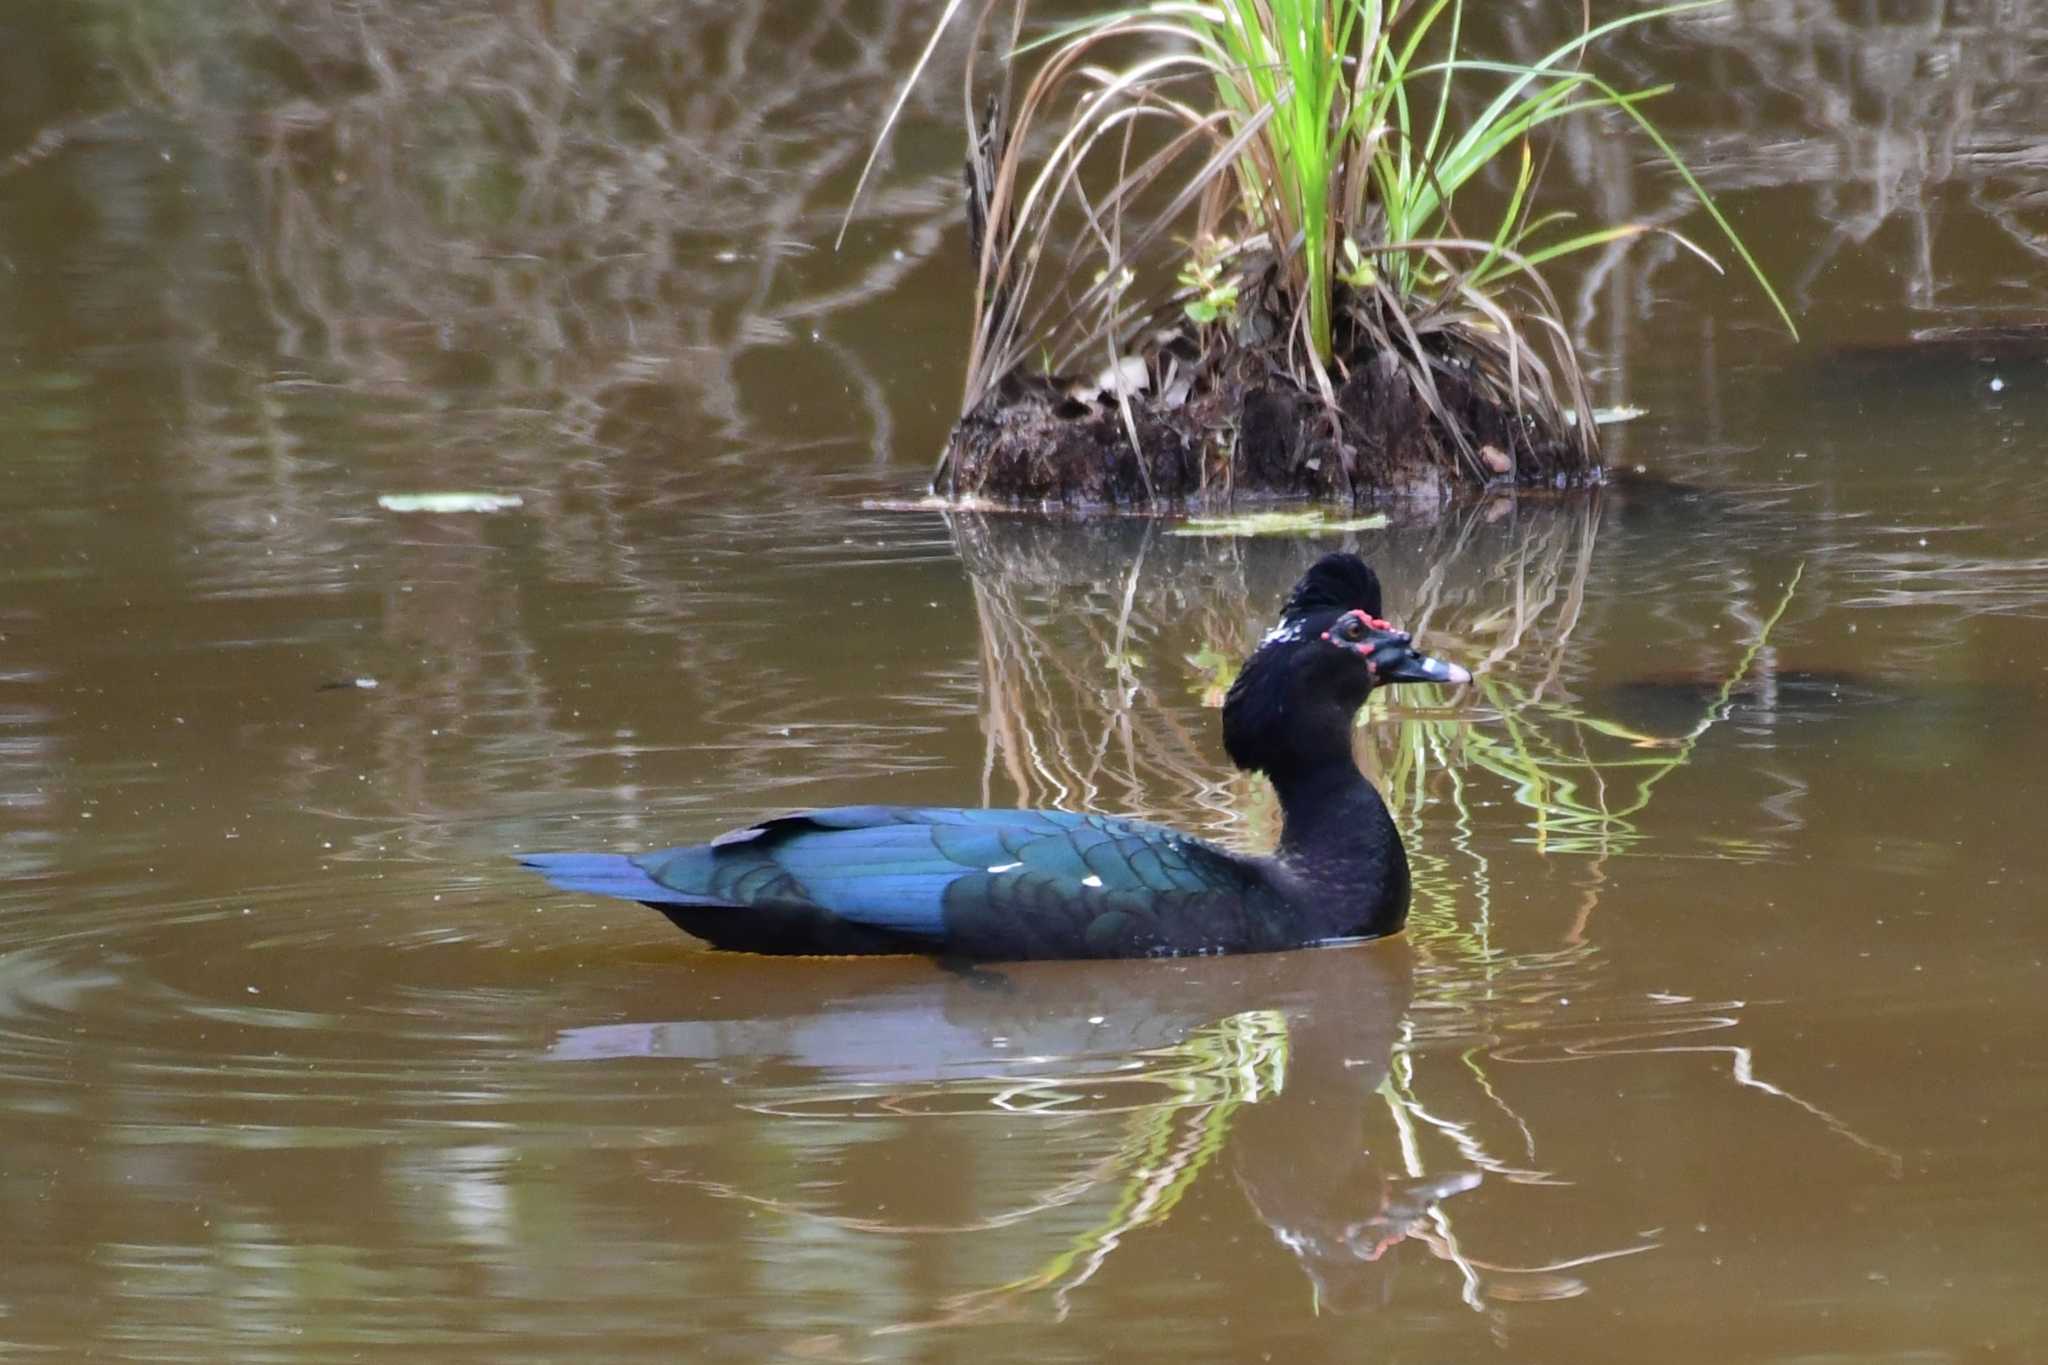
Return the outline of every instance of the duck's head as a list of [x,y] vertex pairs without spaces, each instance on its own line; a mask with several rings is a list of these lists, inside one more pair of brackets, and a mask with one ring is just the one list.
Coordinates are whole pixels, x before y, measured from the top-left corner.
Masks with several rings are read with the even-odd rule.
[[1348,760],[1352,719],[1375,687],[1406,682],[1465,683],[1472,677],[1463,667],[1426,656],[1414,648],[1411,637],[1382,618],[1381,588],[1375,573],[1356,555],[1333,552],[1315,563],[1290,593],[1278,624],[1264,636],[1225,698],[1223,720],[1225,748],[1239,768],[1266,772],[1321,763],[1339,745]]

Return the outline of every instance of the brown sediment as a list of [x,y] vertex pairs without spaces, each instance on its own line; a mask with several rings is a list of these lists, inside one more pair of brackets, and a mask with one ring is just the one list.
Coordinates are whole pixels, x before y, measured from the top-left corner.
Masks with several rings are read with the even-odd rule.
[[1584,429],[1530,406],[1520,409],[1483,375],[1480,350],[1451,333],[1436,333],[1422,342],[1437,403],[1428,403],[1413,365],[1384,350],[1355,355],[1333,375],[1334,404],[1307,389],[1284,367],[1276,348],[1227,346],[1200,358],[1185,336],[1158,346],[1147,360],[1145,386],[1129,396],[1129,417],[1138,439],[1135,452],[1116,393],[1104,383],[1014,374],[992,388],[956,425],[932,487],[944,497],[1079,509],[1139,509],[1209,504],[1234,499],[1310,499],[1360,505],[1391,501],[1444,501],[1458,493],[1509,487],[1559,487],[1598,481],[1597,451]]

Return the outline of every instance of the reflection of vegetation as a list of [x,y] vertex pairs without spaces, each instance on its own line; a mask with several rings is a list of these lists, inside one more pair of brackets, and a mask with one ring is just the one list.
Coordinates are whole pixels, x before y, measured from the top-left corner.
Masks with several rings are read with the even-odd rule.
[[[739,370],[747,354],[807,338],[830,353],[868,412],[875,451],[886,454],[894,427],[870,361],[822,331],[821,322],[886,290],[932,251],[957,213],[950,175],[892,187],[873,206],[887,226],[847,277],[820,288],[799,279],[802,256],[815,248],[834,172],[859,160],[862,134],[836,111],[870,96],[903,38],[903,8],[821,4],[766,16],[630,0],[507,8],[474,0],[211,7],[106,2],[102,33],[135,105],[187,130],[215,173],[201,183],[235,200],[240,262],[281,354],[313,370],[315,379],[386,398],[480,379],[499,404],[471,400],[470,438],[481,445],[541,439],[589,451],[674,421],[678,383],[730,443],[753,442]],[[186,328],[217,346],[237,331],[218,311],[231,302],[183,288]]]
[[[1396,792],[1419,791],[1428,767],[1474,766],[1507,781],[1513,799],[1530,812],[1530,827],[1539,851],[1598,853],[1621,851],[1642,837],[1632,821],[1648,807],[1656,785],[1688,763],[1700,738],[1726,715],[1731,696],[1746,678],[1774,627],[1790,605],[1804,566],[1788,582],[1783,598],[1752,640],[1687,733],[1674,738],[1649,735],[1566,702],[1549,700],[1506,677],[1480,677],[1475,685],[1485,705],[1499,716],[1503,733],[1496,736],[1459,720],[1414,719],[1403,724],[1387,781]],[[1462,821],[1469,821],[1463,778],[1453,778],[1449,789]],[[1634,755],[1595,757],[1593,750],[1604,742],[1617,742]],[[1640,750],[1667,751],[1649,757]]]
[[[1657,788],[1686,765],[1764,658],[1799,589],[1799,568],[1765,604],[1735,607],[1751,630],[1689,728],[1656,736],[1599,713],[1567,688],[1571,657],[1591,643],[1582,635],[1599,513],[1567,507],[1548,517],[1501,523],[1480,508],[1372,552],[1389,579],[1389,613],[1426,635],[1430,647],[1481,672],[1476,697],[1430,696],[1421,688],[1391,699],[1400,710],[1368,713],[1360,754],[1403,821],[1416,890],[1408,937],[1423,961],[1421,1026],[1403,1030],[1382,1095],[1408,1178],[1427,1179],[1464,1167],[1519,1186],[1565,1184],[1539,1159],[1538,1136],[1508,1097],[1500,1066],[1527,1059],[1509,1045],[1517,1032],[1551,1025],[1559,1002],[1593,986],[1602,966],[1589,938],[1609,859],[1638,845]],[[1119,802],[1126,791],[1158,801],[1164,789],[1213,812],[1222,837],[1256,847],[1270,838],[1261,784],[1221,777],[1207,735],[1180,715],[1191,697],[1211,703],[1304,553],[1300,545],[1256,540],[1193,542],[1158,536],[1149,527],[1044,531],[964,518],[956,524],[984,616],[989,773],[1008,772],[1021,799]],[[1493,870],[1482,831],[1501,817],[1478,808],[1505,796],[1538,854],[1581,858],[1583,902],[1557,949],[1506,954],[1494,918]],[[1433,1208],[1413,1234],[1461,1272],[1470,1301],[1579,1293],[1578,1266],[1648,1248],[1639,1242],[1528,1266],[1491,1262],[1455,1236],[1451,1210]],[[1601,1033],[1609,1049],[1632,1037],[1661,1052],[1690,1050],[1685,1034],[1736,1020],[1668,1006],[1654,1018]],[[1183,662],[1188,682],[1137,675],[1108,690],[1087,673],[1105,647]],[[1860,1145],[1870,1145],[1827,1112],[1756,1078],[1747,1050],[1730,1044],[1734,1083],[1787,1099]],[[1124,573],[1109,580],[1095,558],[1123,551]],[[1203,581],[1200,598],[1183,603],[1175,584]],[[1423,1064],[1446,1046],[1455,1052],[1452,1067]],[[1449,808],[1444,820],[1419,818],[1432,802]]]
[[[1187,695],[1215,705],[1272,604],[1247,585],[1249,560],[1292,566],[1301,556],[1294,544],[1241,542],[1211,551],[1156,533],[1152,526],[1039,534],[1010,523],[963,518],[955,526],[973,574],[984,638],[985,802],[1003,803],[989,782],[999,770],[1009,778],[1015,801],[1154,814],[1162,792],[1178,792],[1214,814],[1219,831],[1243,831],[1244,812],[1262,809],[1263,785],[1218,770],[1208,728],[1183,716]],[[1750,676],[1798,587],[1796,570],[1685,734],[1653,736],[1589,708],[1561,687],[1585,605],[1599,517],[1575,511],[1519,525],[1491,559],[1477,554],[1472,539],[1489,524],[1482,508],[1431,532],[1417,559],[1428,566],[1409,601],[1390,600],[1390,612],[1479,675],[1472,695],[1423,687],[1375,698],[1361,733],[1361,759],[1397,812],[1412,812],[1441,789],[1469,828],[1475,778],[1490,777],[1527,815],[1527,830],[1543,852],[1620,852],[1641,838],[1636,823],[1660,783],[1690,762],[1700,739],[1727,714],[1731,697]],[[1184,688],[1156,674],[1177,664],[1194,675]],[[1108,559],[1119,552],[1132,555],[1107,589]],[[1442,572],[1446,555],[1465,561],[1455,585]],[[1064,537],[1070,556],[1083,540],[1095,542],[1063,562],[1052,547]],[[1184,579],[1206,579],[1200,594],[1176,586]]]
[[[1384,965],[1337,961],[1346,949],[1264,963],[1274,1007],[1242,1011],[1193,1029],[1181,1042],[1115,1055],[1035,1058],[1028,1075],[804,1085],[787,1099],[749,1107],[784,1120],[951,1122],[978,1118],[1069,1125],[1088,1118],[1117,1118],[1111,1150],[1024,1200],[972,1220],[941,1222],[825,1211],[814,1197],[765,1193],[683,1171],[659,1171],[653,1177],[840,1232],[903,1238],[977,1236],[1020,1227],[1067,1209],[1062,1245],[1023,1274],[942,1299],[931,1314],[877,1329],[878,1336],[959,1324],[1021,1309],[1043,1294],[1063,1318],[1074,1295],[1132,1235],[1167,1222],[1199,1180],[1230,1149],[1241,1186],[1279,1241],[1299,1258],[1320,1299],[1331,1279],[1369,1269],[1396,1246],[1410,1240],[1457,1271],[1466,1301],[1476,1309],[1495,1299],[1565,1297],[1585,1288],[1565,1271],[1651,1248],[1651,1241],[1523,1266],[1485,1259],[1462,1246],[1443,1201],[1479,1186],[1480,1173],[1532,1186],[1567,1183],[1494,1156],[1476,1122],[1446,1119],[1418,1091],[1413,1028],[1400,1019],[1405,996],[1384,996]],[[1346,988],[1366,993],[1363,1012],[1314,1003]],[[1246,1128],[1249,1105],[1274,1111],[1264,1128]],[[1389,1025],[1398,1026],[1390,1063],[1383,1053]],[[1398,1151],[1398,1167],[1367,1154]],[[1127,1009],[1145,1010],[1142,987]],[[1297,1054],[1318,1054],[1316,1063],[1297,1064]]]
[[[1272,811],[1263,783],[1218,774],[1211,737],[1180,716],[1186,695],[1161,678],[1127,677],[1111,692],[1088,667],[1106,651],[1184,659],[1197,696],[1209,700],[1241,660],[1302,554],[1297,543],[1159,538],[1150,527],[1048,531],[962,517],[955,527],[974,578],[983,627],[988,774],[1007,772],[1021,801],[1117,802],[1177,790],[1215,815],[1217,832],[1237,843],[1270,842]],[[1479,599],[1443,578],[1444,540],[1469,539],[1491,526],[1482,511],[1438,525],[1419,559],[1430,567],[1412,601],[1391,581],[1389,610],[1403,623],[1429,623],[1431,647],[1461,661],[1478,657],[1456,641],[1491,635],[1496,669],[1529,646],[1543,653],[1541,676],[1529,689],[1541,705],[1545,678],[1554,680],[1584,597],[1594,519],[1567,514],[1524,539],[1510,536],[1501,566],[1478,566]],[[1387,725],[1368,726],[1364,754],[1397,810],[1417,804],[1432,785],[1465,783],[1473,725],[1425,696]],[[1384,1092],[1407,1179],[1427,1181],[1443,1169],[1426,1154],[1418,1129],[1446,1137],[1451,1170],[1476,1168],[1516,1182],[1543,1183],[1550,1178],[1527,1162],[1496,1156],[1474,1121],[1447,1119],[1418,1092],[1409,1042],[1396,1047],[1396,1075]],[[1487,928],[1460,921],[1464,887],[1445,895],[1450,872],[1428,841],[1410,838],[1419,903],[1412,938],[1425,953],[1488,970]],[[1523,1298],[1552,1292],[1569,1260],[1540,1268],[1485,1264],[1459,1245],[1444,1209],[1416,1207],[1415,1235],[1459,1271],[1476,1303],[1483,1279],[1513,1277]],[[1485,1081],[1483,1057],[1476,1046],[1467,1058],[1486,1105],[1528,1130]],[[1124,572],[1112,579],[1097,557],[1129,556]],[[1203,592],[1183,602],[1176,584],[1203,581]],[[1469,885],[1485,896],[1484,861]],[[1505,607],[1482,607],[1511,584]],[[1543,604],[1558,604],[1562,620],[1545,620]],[[1465,835],[1472,816],[1456,798]],[[1409,1222],[1387,1235],[1408,1235]]]
[[[2032,7],[1958,6],[1912,13],[1799,0],[1744,0],[1743,4],[1692,11],[1671,21],[1685,61],[1724,73],[1661,110],[1662,123],[1713,195],[1761,205],[1795,230],[1773,235],[1774,269],[1797,308],[1869,316],[1871,300],[1887,297],[1910,308],[1980,310],[1987,316],[2033,312],[2016,282],[2034,277],[2048,248],[2034,193],[2044,107],[2032,53],[2041,21]],[[1669,330],[1672,270],[1687,254],[1668,239],[1651,238],[1634,250],[1609,249],[1581,276],[1571,314],[1574,334],[1599,346],[1613,395],[1625,396],[1637,357],[1685,344]],[[1555,173],[1576,179],[1595,211],[1680,226],[1696,212],[1691,194],[1595,125],[1564,128]],[[1506,50],[1535,55],[1556,42],[1560,18],[1554,12],[1516,7],[1498,13]],[[1607,48],[1604,58],[1633,84],[1659,79],[1672,69],[1672,47],[1623,41]],[[1696,332],[1702,371],[1717,364],[1714,328]],[[1977,268],[1956,271],[1944,242],[1966,243]]]
[[975,1114],[1015,1113],[1054,1117],[1064,1114],[1149,1113],[1165,1108],[1231,1106],[1275,1093],[1285,1085],[1288,1035],[1285,1018],[1270,1011],[1248,1011],[1192,1032],[1187,1039],[1167,1047],[1129,1054],[1142,1060],[1120,1066],[1113,1074],[1072,1077],[1057,1075],[936,1081],[926,1086],[893,1085],[881,1092],[869,1086],[807,1086],[799,1097],[750,1105],[759,1112],[797,1118],[911,1116],[931,1118]]
[[981,1233],[1008,1227],[1106,1193],[1106,1205],[1029,1274],[945,1299],[932,1319],[879,1329],[891,1333],[973,1320],[1048,1291],[1063,1315],[1067,1296],[1091,1278],[1126,1235],[1165,1220],[1228,1143],[1233,1115],[1241,1106],[1270,1101],[1288,1086],[1291,1028],[1285,1013],[1269,1008],[1244,1011],[1196,1028],[1180,1042],[1121,1055],[1112,1070],[1094,1064],[1073,1075],[1060,1073],[1061,1058],[1044,1058],[1034,1075],[867,1085],[810,1085],[790,1101],[749,1106],[782,1119],[967,1118],[977,1116],[1063,1121],[1091,1116],[1120,1115],[1121,1132],[1107,1154],[1017,1207],[967,1222],[942,1224],[826,1214],[792,1198],[766,1195],[693,1175],[664,1173],[655,1176],[792,1217],[861,1233],[927,1236]]
[[1152,1054],[1168,1066],[1160,1080],[1174,1093],[1170,1100],[1140,1105],[1130,1110],[1125,1139],[1108,1165],[1115,1196],[1095,1223],[1070,1237],[1068,1246],[1030,1274],[1001,1285],[964,1294],[945,1302],[933,1322],[901,1325],[890,1330],[955,1323],[976,1317],[1030,1294],[1050,1291],[1056,1310],[1064,1316],[1069,1295],[1088,1281],[1126,1235],[1166,1219],[1205,1169],[1224,1148],[1237,1107],[1276,1096],[1287,1085],[1288,1021],[1278,1011],[1260,1010],[1232,1016],[1196,1032],[1183,1043]]
[[[918,19],[905,6],[683,7],[647,0],[501,6],[481,0],[206,5],[183,0],[83,0],[11,12],[0,62],[1,124],[36,108],[49,127],[0,126],[0,195],[22,208],[0,233],[0,257],[42,263],[10,274],[1,307],[34,338],[97,338],[124,348],[118,385],[89,368],[101,347],[64,340],[0,386],[53,386],[38,411],[77,413],[81,437],[58,458],[52,432],[30,442],[59,481],[34,496],[101,506],[100,485],[131,489],[136,561],[199,601],[323,602],[368,611],[368,630],[324,628],[318,611],[292,613],[311,667],[378,676],[346,745],[373,773],[345,791],[326,741],[266,749],[286,807],[354,817],[346,856],[383,859],[397,846],[443,859],[475,826],[477,784],[513,766],[538,775],[510,798],[536,819],[565,818],[563,793],[656,751],[717,733],[760,801],[777,801],[820,695],[752,646],[763,582],[663,548],[679,516],[708,544],[837,545],[845,503],[787,494],[792,462],[890,456],[905,417],[883,397],[884,358],[847,343],[842,323],[939,250],[958,213],[955,168],[885,175],[871,225],[820,279],[815,251],[872,122],[843,111],[872,101]],[[613,717],[586,706],[546,633],[576,613],[672,652],[660,693],[684,716],[673,744],[619,741],[647,719],[649,689],[619,688]],[[521,522],[396,524],[372,511],[378,493],[437,487],[522,492]],[[842,753],[895,774],[918,760],[867,717]],[[184,658],[218,645],[203,610],[185,613]],[[821,395],[814,426],[792,432],[791,394]],[[735,510],[766,477],[781,477],[774,500]],[[775,462],[735,462],[772,446]]]
[[1237,822],[1252,785],[1215,768],[1209,724],[1193,724],[1179,705],[1154,705],[1167,677],[1135,667],[1141,654],[1170,669],[1192,651],[1178,644],[1199,641],[1213,661],[1207,681],[1227,687],[1244,655],[1238,639],[1252,607],[1226,582],[1188,591],[1175,569],[1190,559],[1189,542],[1162,538],[1150,521],[1060,529],[962,517],[954,524],[970,570],[982,636],[983,721],[987,746],[981,795],[985,804],[1002,804],[993,782],[1002,773],[1018,803],[1155,814],[1151,803],[1163,792],[1187,792],[1223,826]]

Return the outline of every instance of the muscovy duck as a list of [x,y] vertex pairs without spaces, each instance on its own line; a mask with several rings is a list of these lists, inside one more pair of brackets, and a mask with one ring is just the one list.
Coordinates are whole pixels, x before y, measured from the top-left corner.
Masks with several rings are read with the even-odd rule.
[[1238,767],[1267,775],[1284,811],[1280,845],[1272,857],[1247,857],[1152,822],[1070,812],[861,806],[817,810],[768,820],[698,845],[639,854],[563,853],[524,856],[558,888],[640,901],[717,948],[784,954],[912,953],[976,961],[1157,956],[1278,950],[1395,932],[1405,921],[1410,889],[1406,854],[1384,802],[1357,767],[1352,746],[1355,715],[1376,686],[1405,682],[1468,683],[1467,670],[1426,656],[1382,617],[1381,589],[1375,573],[1355,555],[1331,553],[1309,568],[1227,694],[1223,710],[1224,748]]

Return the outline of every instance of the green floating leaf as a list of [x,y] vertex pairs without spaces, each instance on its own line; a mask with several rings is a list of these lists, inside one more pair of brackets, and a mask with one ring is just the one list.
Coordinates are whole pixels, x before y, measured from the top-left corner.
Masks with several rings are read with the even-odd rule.
[[1375,513],[1364,517],[1340,520],[1331,519],[1318,511],[1270,512],[1220,518],[1191,518],[1170,532],[1177,536],[1292,536],[1377,529],[1388,525],[1386,513]]
[[447,514],[497,511],[524,506],[520,495],[476,492],[430,492],[428,493],[389,494],[378,497],[378,506],[384,510],[401,513]]

